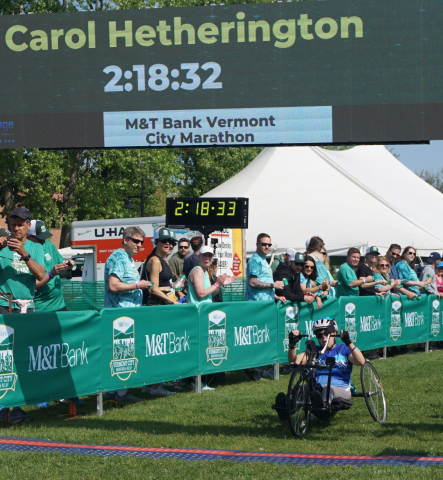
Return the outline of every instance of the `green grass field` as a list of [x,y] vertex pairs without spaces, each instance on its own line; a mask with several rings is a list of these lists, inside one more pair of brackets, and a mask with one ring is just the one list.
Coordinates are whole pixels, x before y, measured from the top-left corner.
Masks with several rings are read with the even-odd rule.
[[[218,386],[215,392],[204,392],[201,396],[189,391],[165,398],[155,398],[136,389],[132,391],[138,396],[146,398],[146,402],[117,407],[107,404],[102,418],[95,415],[95,397],[84,398],[86,404],[78,407],[77,412],[88,416],[65,421],[68,407],[57,403],[50,409],[25,408],[35,417],[35,422],[9,428],[5,425],[0,426],[0,436],[11,436],[90,444],[225,449],[255,451],[369,455],[396,454],[430,456],[443,456],[443,403],[441,381],[441,365],[443,361],[443,351],[395,357],[374,362],[383,382],[388,403],[388,422],[380,426],[372,421],[363,399],[355,399],[353,409],[339,413],[329,424],[319,424],[313,419],[306,439],[293,439],[286,422],[282,424],[271,407],[277,392],[286,390],[289,376],[285,376],[279,381],[245,382],[241,371],[228,373],[226,384]],[[55,454],[19,453],[0,453],[1,470],[9,478],[74,478],[80,475],[97,478],[255,478],[306,478],[327,473],[337,479],[362,478],[443,478],[443,467],[351,467],[283,466],[260,463],[238,464],[223,461],[211,462],[190,462],[174,460],[141,459],[130,457],[110,458]],[[355,368],[354,382],[359,388],[359,369]]]

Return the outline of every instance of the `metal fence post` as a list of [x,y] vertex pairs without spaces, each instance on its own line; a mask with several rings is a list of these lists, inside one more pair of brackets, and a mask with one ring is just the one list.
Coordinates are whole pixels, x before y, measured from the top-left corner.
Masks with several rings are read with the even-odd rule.
[[97,414],[98,416],[102,416],[103,414],[103,394],[101,391],[97,396]]
[[274,364],[274,380],[277,380],[277,382],[280,378],[280,372],[279,367],[280,367],[279,363],[275,363],[277,364]]
[[197,375],[196,377],[195,390],[196,393],[200,394],[202,393],[201,384],[201,375]]

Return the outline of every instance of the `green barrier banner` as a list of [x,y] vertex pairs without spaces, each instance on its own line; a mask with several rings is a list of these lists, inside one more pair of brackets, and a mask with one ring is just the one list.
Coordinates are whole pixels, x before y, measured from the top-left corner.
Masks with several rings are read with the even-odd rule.
[[200,319],[200,369],[203,374],[221,371],[229,371],[265,365],[277,362],[276,348],[277,336],[277,310],[274,302],[250,302],[215,303],[207,303],[200,305],[199,311]]
[[430,323],[431,325],[428,296],[422,295],[414,299],[410,300],[405,296],[388,298],[387,309],[387,313],[388,323],[390,319],[389,335],[386,341],[387,346],[412,344],[426,341],[431,337],[430,330]]
[[13,314],[0,316],[0,405],[7,407],[44,402],[101,392],[101,340],[100,317],[97,311],[79,312],[37,313],[22,315]]
[[104,390],[113,390],[153,384],[174,379],[196,375],[198,368],[198,357],[199,335],[198,312],[196,307],[191,305],[172,305],[168,306],[131,308],[105,309],[101,311],[103,344],[102,351],[102,370]]
[[340,297],[339,302],[339,330],[343,329],[348,331],[353,342],[359,349],[363,351],[384,346],[386,341],[386,333],[387,325],[385,320],[388,300],[378,296],[369,296],[365,297]]
[[[294,304],[289,302],[283,305],[279,302],[277,307],[278,313],[278,341],[277,345],[278,355],[278,361],[281,363],[287,362],[287,354],[289,342],[288,337],[290,331],[297,329],[303,334],[312,334],[312,325],[315,320],[322,317],[327,317],[338,318],[338,300],[335,298],[329,298],[324,301],[321,309],[317,310],[316,304],[309,304],[302,302]],[[304,338],[296,345],[296,352],[299,353],[305,349],[306,338]]]

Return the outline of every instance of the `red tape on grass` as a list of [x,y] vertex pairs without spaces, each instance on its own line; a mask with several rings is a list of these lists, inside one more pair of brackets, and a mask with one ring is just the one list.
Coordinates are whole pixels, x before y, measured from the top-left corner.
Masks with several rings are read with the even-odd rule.
[[57,452],[65,454],[95,455],[104,456],[128,456],[160,458],[173,458],[185,460],[225,460],[239,462],[261,461],[268,463],[291,464],[305,465],[309,464],[322,465],[353,465],[357,466],[370,465],[401,465],[418,466],[443,465],[443,457],[402,456],[396,455],[371,456],[349,455],[336,455],[268,452],[249,452],[222,450],[194,449],[159,448],[111,445],[93,445],[75,444],[24,438],[10,437],[0,437],[0,450],[26,452],[30,451],[49,452]]

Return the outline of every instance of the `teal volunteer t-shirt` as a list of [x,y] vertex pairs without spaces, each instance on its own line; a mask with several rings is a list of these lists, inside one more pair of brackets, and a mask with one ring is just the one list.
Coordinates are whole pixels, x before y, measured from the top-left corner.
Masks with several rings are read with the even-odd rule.
[[266,260],[266,258],[261,256],[257,253],[254,253],[247,264],[247,279],[245,297],[245,301],[274,301],[274,289],[272,288],[262,289],[254,288],[249,285],[249,276],[256,276],[258,280],[264,283],[274,283],[271,267]]
[[[13,300],[19,299],[22,300],[33,300],[35,295],[36,279],[30,271],[26,263],[18,253],[11,251],[6,245],[0,252],[0,291],[8,293],[12,293]],[[36,263],[44,266],[44,254],[42,246],[27,240],[23,245],[25,249]],[[7,308],[9,307],[8,300],[0,299],[0,305]],[[21,309],[13,303],[13,310]],[[35,307],[32,301],[30,308]]]
[[[35,305],[35,311],[49,311],[53,312],[61,309],[65,307],[60,277],[57,275],[52,279],[43,287],[37,291],[34,299]],[[60,264],[65,261],[55,246],[51,241],[47,240],[43,245],[45,273],[50,272],[55,265]]]
[[339,284],[337,288],[337,297],[344,296],[358,296],[359,292],[358,287],[349,287],[349,284],[358,279],[354,270],[348,263],[344,263],[340,268],[337,277]]
[[120,293],[114,293],[110,291],[108,285],[109,275],[113,274],[117,276],[121,282],[129,284],[139,282],[140,278],[136,265],[132,257],[122,249],[118,249],[110,255],[106,262],[104,275],[105,287],[105,308],[123,307],[138,307],[142,305],[142,290],[136,289],[128,292]]

